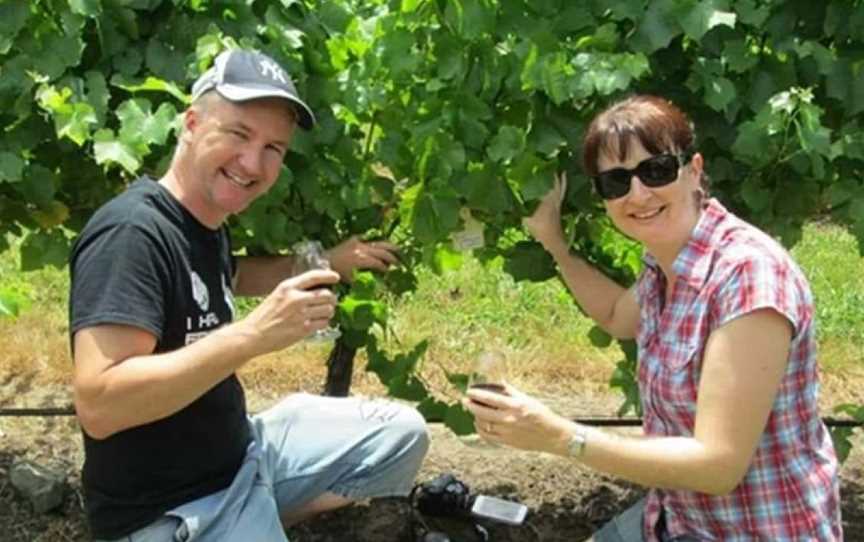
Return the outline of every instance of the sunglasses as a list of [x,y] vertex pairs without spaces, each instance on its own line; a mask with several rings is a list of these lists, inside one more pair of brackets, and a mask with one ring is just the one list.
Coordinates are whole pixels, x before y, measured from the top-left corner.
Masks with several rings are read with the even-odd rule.
[[682,165],[682,158],[677,155],[663,153],[641,161],[634,169],[616,168],[602,172],[593,177],[596,192],[604,199],[609,200],[624,197],[630,190],[631,182],[634,175],[638,176],[643,185],[653,188],[662,187],[675,181],[678,177],[678,171]]

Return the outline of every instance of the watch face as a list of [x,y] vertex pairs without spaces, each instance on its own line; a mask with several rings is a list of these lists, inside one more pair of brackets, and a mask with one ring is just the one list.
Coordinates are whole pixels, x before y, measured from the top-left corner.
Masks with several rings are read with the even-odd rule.
[[568,452],[571,457],[580,457],[584,452],[586,441],[585,435],[581,433],[575,433],[571,438],[568,445]]

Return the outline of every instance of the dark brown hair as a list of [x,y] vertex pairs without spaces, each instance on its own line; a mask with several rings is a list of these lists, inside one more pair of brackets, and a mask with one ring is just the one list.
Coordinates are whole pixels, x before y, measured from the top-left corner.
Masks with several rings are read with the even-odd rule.
[[583,166],[586,173],[591,176],[597,175],[599,155],[613,156],[617,154],[618,159],[622,161],[626,160],[630,142],[635,138],[651,155],[665,152],[688,155],[692,153],[695,138],[692,123],[686,115],[668,100],[656,96],[646,95],[635,95],[614,104],[596,116],[589,125],[583,143]]

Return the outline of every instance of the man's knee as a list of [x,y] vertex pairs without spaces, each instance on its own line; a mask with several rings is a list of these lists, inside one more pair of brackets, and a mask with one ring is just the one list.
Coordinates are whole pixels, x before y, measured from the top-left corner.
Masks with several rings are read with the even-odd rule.
[[407,407],[402,405],[395,405],[400,411],[398,415],[393,418],[387,426],[388,431],[391,433],[391,437],[398,441],[411,455],[418,456],[421,460],[426,454],[430,444],[430,438],[426,421],[416,409]]

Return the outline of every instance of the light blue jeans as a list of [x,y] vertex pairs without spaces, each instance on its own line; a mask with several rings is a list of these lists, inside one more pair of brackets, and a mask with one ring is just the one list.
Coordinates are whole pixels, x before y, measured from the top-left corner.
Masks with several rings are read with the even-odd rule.
[[425,422],[416,410],[386,400],[355,398],[336,398],[297,394],[288,397],[270,409],[250,418],[253,440],[234,480],[228,488],[177,507],[155,522],[116,542],[208,542],[287,541],[280,519],[280,512],[294,510],[328,492],[352,499],[408,494],[428,448],[429,440]]
[[[608,522],[586,542],[643,542],[643,520],[644,508],[646,499],[644,498]],[[663,539],[667,542],[698,542],[698,539],[685,535],[679,537]]]

